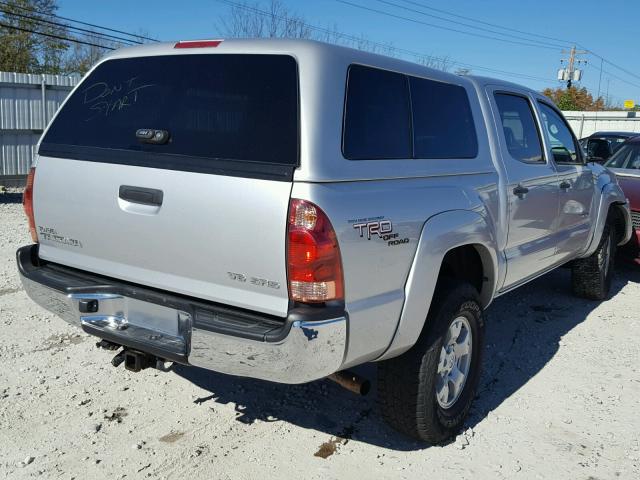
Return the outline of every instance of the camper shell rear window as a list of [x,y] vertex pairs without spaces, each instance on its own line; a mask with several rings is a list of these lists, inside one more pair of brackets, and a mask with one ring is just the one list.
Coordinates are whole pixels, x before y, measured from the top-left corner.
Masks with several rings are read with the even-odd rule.
[[[293,57],[285,55],[229,54],[186,54],[114,59],[103,62],[81,84],[67,101],[42,140],[39,153],[46,156],[209,173],[238,174],[254,172],[278,176],[291,175],[299,160],[299,113],[297,64]],[[143,137],[156,131],[167,136],[158,142]]]

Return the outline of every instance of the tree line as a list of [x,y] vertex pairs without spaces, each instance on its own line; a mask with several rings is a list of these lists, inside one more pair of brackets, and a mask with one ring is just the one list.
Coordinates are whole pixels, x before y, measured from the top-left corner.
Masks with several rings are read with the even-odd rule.
[[595,98],[588,91],[585,87],[577,88],[574,87],[569,89],[565,88],[547,88],[542,91],[543,94],[552,100],[562,111],[591,111],[614,110],[620,110],[620,107],[606,101],[602,96]]
[[130,42],[141,43],[145,41],[144,33],[140,33],[140,37],[131,34],[131,39],[123,37],[121,41],[115,37],[97,29],[85,28],[64,20],[57,16],[58,4],[57,0],[0,0],[0,71],[42,74],[83,74],[108,51],[118,48]]

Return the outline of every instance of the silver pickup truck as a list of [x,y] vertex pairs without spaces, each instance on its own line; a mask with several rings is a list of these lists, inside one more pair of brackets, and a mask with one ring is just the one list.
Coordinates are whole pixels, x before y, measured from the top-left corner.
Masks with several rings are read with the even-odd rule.
[[496,297],[564,264],[571,267],[574,293],[598,301],[608,296],[616,246],[627,242],[632,232],[628,204],[613,175],[601,165],[587,164],[572,131],[555,105],[537,92],[501,80],[448,74],[405,61],[310,41],[260,40],[215,40],[156,44],[115,51],[99,62],[70,95],[42,137],[23,199],[34,244],[17,250],[18,266],[25,289],[34,301],[100,340],[97,345],[118,351],[112,362],[134,371],[176,362],[231,374],[285,383],[311,382],[368,362],[378,362],[378,397],[383,416],[399,431],[433,444],[455,435],[469,410],[479,378],[484,332],[483,311]]

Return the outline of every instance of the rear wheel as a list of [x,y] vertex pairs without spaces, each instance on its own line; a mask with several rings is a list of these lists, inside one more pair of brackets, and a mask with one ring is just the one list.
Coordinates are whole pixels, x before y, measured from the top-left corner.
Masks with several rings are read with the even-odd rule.
[[605,300],[609,294],[613,275],[614,264],[616,249],[616,239],[615,230],[609,222],[605,226],[600,242],[596,250],[591,256],[581,259],[575,260],[572,265],[572,287],[573,293],[577,296],[594,300]]
[[378,363],[378,396],[383,417],[395,429],[414,438],[433,444],[442,443],[456,434],[462,426],[473,400],[479,378],[484,331],[484,323],[478,293],[471,285],[450,283],[439,288],[427,318],[425,330],[418,341],[410,350],[398,357]]

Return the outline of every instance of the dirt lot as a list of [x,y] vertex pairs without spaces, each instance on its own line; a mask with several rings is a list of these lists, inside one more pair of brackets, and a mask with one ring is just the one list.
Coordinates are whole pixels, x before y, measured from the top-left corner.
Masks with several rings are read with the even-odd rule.
[[[96,349],[95,340],[34,305],[23,292],[14,265],[14,250],[29,241],[18,193],[0,195],[0,478],[201,478],[214,479],[323,478],[429,478],[636,479],[640,477],[640,349],[640,270],[636,267],[619,267],[612,300],[599,304],[570,297],[568,270],[557,271],[497,300],[488,310],[488,330],[484,372],[478,397],[465,430],[449,446],[426,448],[393,432],[379,419],[374,394],[361,399],[326,381],[292,387],[216,374],[193,368],[180,367],[169,373],[148,370],[135,374],[110,366],[111,353]],[[374,377],[376,368],[366,365],[360,372]]]

